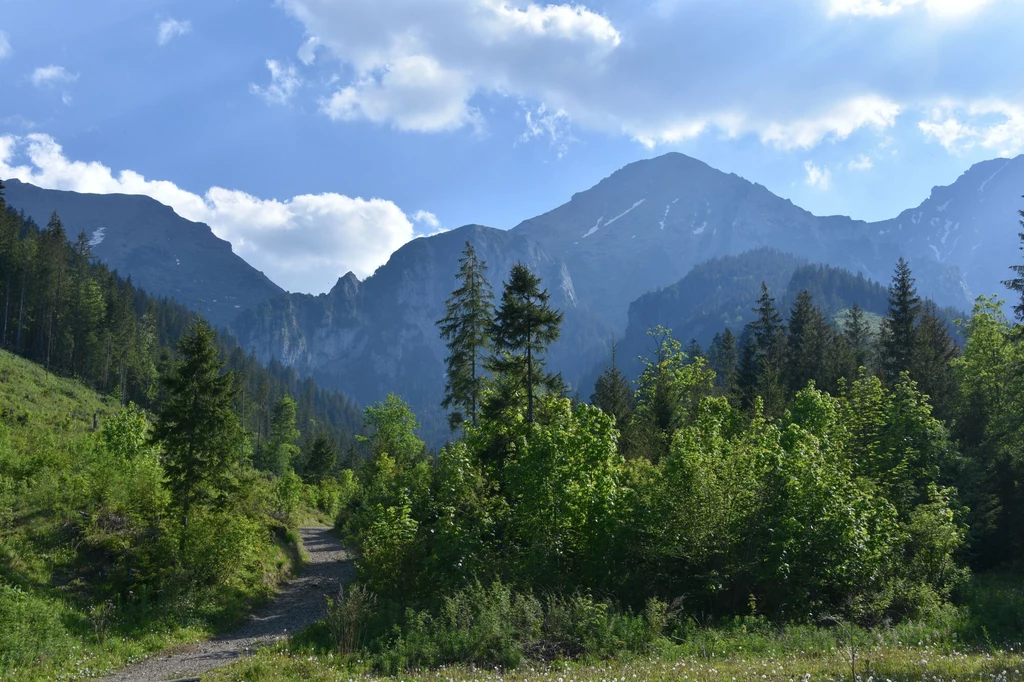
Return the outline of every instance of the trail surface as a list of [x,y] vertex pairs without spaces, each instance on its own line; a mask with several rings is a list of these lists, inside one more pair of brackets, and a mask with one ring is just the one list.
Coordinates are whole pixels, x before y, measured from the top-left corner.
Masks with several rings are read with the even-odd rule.
[[210,640],[152,655],[146,659],[101,680],[101,682],[154,682],[198,675],[252,653],[257,648],[287,637],[322,618],[325,610],[325,595],[335,596],[339,587],[355,577],[355,569],[351,558],[331,528],[310,527],[299,530],[309,561],[299,576],[290,582],[273,601],[256,610],[244,624],[234,631]]

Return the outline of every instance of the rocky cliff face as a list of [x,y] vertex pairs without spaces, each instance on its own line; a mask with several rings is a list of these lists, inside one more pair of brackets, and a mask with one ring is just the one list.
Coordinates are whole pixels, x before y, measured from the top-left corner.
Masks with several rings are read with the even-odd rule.
[[[944,305],[967,309],[975,292],[991,290],[1015,258],[1017,196],[1024,185],[1024,157],[978,164],[949,188],[937,188],[923,205],[888,222],[868,223],[841,216],[817,217],[770,192],[765,188],[677,153],[627,166],[553,211],[529,220],[506,232],[472,225],[406,245],[364,283],[346,275],[330,293],[319,297],[291,295],[276,298],[239,318],[233,326],[241,341],[264,359],[275,357],[346,391],[365,404],[393,391],[407,397],[437,439],[445,433],[438,405],[442,394],[444,349],[434,325],[453,286],[458,257],[469,239],[488,263],[496,297],[511,265],[520,259],[537,272],[552,293],[554,304],[566,312],[562,339],[552,350],[550,362],[584,398],[590,393],[593,368],[607,357],[609,342],[625,333],[630,304],[646,293],[677,283],[700,262],[766,248],[786,254],[784,271],[803,261],[830,264],[885,284],[899,255],[910,259],[922,294]],[[675,296],[686,297],[678,283]]]
[[132,195],[101,195],[42,189],[13,179],[5,181],[7,203],[22,211],[42,227],[46,225],[53,211],[57,211],[71,241],[84,231],[90,239],[94,256],[153,295],[173,298],[194,310],[201,306],[204,314],[217,326],[226,326],[240,311],[250,308],[266,298],[283,293],[282,289],[233,253],[229,243],[216,237],[207,225],[184,220],[170,208],[148,197]]

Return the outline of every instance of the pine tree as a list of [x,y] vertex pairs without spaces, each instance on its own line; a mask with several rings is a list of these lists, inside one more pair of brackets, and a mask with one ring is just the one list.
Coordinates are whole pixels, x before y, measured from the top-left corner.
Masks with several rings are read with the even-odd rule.
[[454,431],[466,418],[475,425],[485,379],[483,365],[491,344],[490,334],[493,323],[493,293],[486,277],[486,264],[479,259],[472,244],[467,240],[456,278],[461,282],[446,302],[445,317],[437,322],[449,353],[446,362],[447,379],[443,407],[449,410],[449,426]]
[[711,368],[716,374],[716,383],[726,396],[734,395],[736,391],[737,372],[739,363],[739,357],[736,344],[736,338],[731,329],[726,328],[724,332],[717,333],[712,342],[709,359]]
[[[1016,317],[1019,322],[1024,323],[1024,264],[1009,266],[1016,276],[1003,282],[1007,288],[1019,295],[1020,300],[1013,308]],[[1021,243],[1020,250],[1024,253],[1024,231],[1018,233]],[[1021,226],[1024,227],[1024,210],[1020,210],[1019,213],[1022,218],[1020,222]]]
[[590,403],[599,408],[605,413],[615,418],[617,427],[621,430],[628,425],[635,408],[635,402],[633,393],[627,380],[617,366],[616,359],[617,347],[613,340],[611,348],[611,363],[597,379],[594,391],[590,399]]
[[[166,399],[157,406],[157,418],[152,439],[163,446],[164,462],[168,485],[180,514],[180,522],[186,532],[193,506],[217,501],[231,489],[230,471],[238,458],[241,430],[232,407],[235,400],[231,387],[233,379],[230,373],[223,374],[212,330],[205,321],[198,320],[176,344],[181,360],[160,378]],[[185,537],[183,532],[179,543],[184,547]]]
[[310,448],[304,473],[304,478],[310,482],[318,482],[328,477],[333,471],[337,463],[338,456],[336,448],[326,434],[320,433],[314,439]]
[[757,396],[763,397],[767,415],[780,413],[785,400],[782,385],[782,369],[785,334],[781,317],[775,307],[775,302],[766,285],[762,282],[761,295],[754,310],[758,317],[747,326],[747,339],[743,346],[737,383],[743,407],[747,409],[753,408]]
[[952,415],[953,404],[956,399],[956,386],[955,375],[952,363],[960,354],[960,350],[950,334],[947,325],[939,316],[935,304],[930,301],[923,305],[918,325],[915,332],[915,346],[911,361],[911,376],[918,384],[920,391],[929,396],[935,414],[939,419],[948,420]]
[[921,304],[908,263],[901,257],[898,262],[889,290],[889,306],[887,316],[883,319],[880,345],[882,378],[891,386],[898,383],[901,372],[911,370],[911,360],[915,346],[915,332]]
[[810,293],[805,290],[799,292],[790,315],[786,346],[785,369],[785,378],[790,397],[806,387],[812,379],[820,389],[826,389],[827,377],[825,355],[829,332],[827,321],[819,308],[815,306]]
[[284,396],[277,401],[273,408],[270,427],[270,435],[265,456],[264,468],[279,476],[283,475],[292,467],[295,456],[300,450],[295,443],[299,436],[299,432],[296,428],[296,402],[289,396]]
[[525,389],[527,405],[527,423],[533,424],[534,419],[535,392],[539,386],[560,383],[560,377],[554,377],[544,372],[543,356],[549,345],[559,338],[563,314],[550,307],[548,290],[540,288],[542,282],[523,263],[516,263],[511,269],[509,279],[505,284],[500,307],[496,314],[492,334],[496,353],[492,358],[492,370],[515,383],[519,383]]
[[872,332],[859,305],[854,302],[843,327],[843,334],[852,352],[853,361],[856,366],[854,372],[861,367],[867,367],[871,360],[872,346],[874,341]]

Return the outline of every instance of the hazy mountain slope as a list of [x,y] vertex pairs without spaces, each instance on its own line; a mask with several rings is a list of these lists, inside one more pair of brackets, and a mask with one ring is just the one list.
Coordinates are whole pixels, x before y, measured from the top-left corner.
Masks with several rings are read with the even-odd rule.
[[[887,279],[898,256],[913,254],[922,292],[948,304],[969,305],[957,268],[916,251],[906,251],[901,240],[880,236],[878,226],[841,216],[818,217],[769,192],[766,188],[732,174],[723,173],[682,154],[673,153],[628,165],[551,212],[520,224],[513,230],[531,236],[555,257],[563,259],[573,276],[579,303],[613,326],[623,328],[629,304],[643,293],[679,280],[697,264],[719,256],[733,255],[764,246],[813,261],[837,265],[880,281]],[[1003,222],[1013,223],[1011,212]]]
[[39,226],[45,226],[55,209],[72,241],[83,231],[90,237],[95,257],[152,294],[174,298],[194,310],[202,303],[202,311],[215,325],[226,326],[238,313],[283,290],[232,252],[231,245],[215,236],[207,225],[186,220],[164,205],[146,196],[112,194],[102,195],[42,189],[13,179],[5,181],[7,203],[31,217]]
[[975,164],[951,185],[935,187],[928,198],[918,207],[903,212],[893,219],[872,225],[880,241],[900,245],[913,264],[930,261],[956,266],[962,271],[967,286],[974,295],[997,295],[1006,298],[1006,290],[1001,282],[1010,276],[1008,266],[1020,262],[1017,211],[1024,207],[1024,154],[1011,159],[996,159]]
[[401,394],[416,409],[428,432],[441,439],[445,431],[438,407],[443,394],[445,349],[434,324],[443,314],[444,302],[456,284],[455,275],[465,242],[470,241],[487,264],[497,303],[507,271],[520,259],[542,277],[555,305],[566,313],[565,334],[551,352],[551,365],[563,371],[571,383],[600,357],[611,331],[586,312],[575,307],[573,282],[564,265],[523,234],[474,225],[410,242],[394,253],[388,262],[362,283],[351,273],[342,278],[329,293],[321,295],[283,295],[267,301],[239,317],[232,327],[245,347],[250,348],[263,360],[274,358],[312,375],[324,384],[342,387],[363,404],[383,398],[389,391]]

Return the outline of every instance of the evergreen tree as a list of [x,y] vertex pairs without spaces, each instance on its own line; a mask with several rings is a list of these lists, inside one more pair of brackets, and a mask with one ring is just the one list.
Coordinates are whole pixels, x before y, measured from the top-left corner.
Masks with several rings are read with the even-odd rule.
[[527,406],[527,423],[534,423],[534,406],[537,387],[560,383],[560,377],[554,377],[545,373],[543,356],[549,345],[559,338],[563,314],[550,307],[548,290],[540,288],[541,282],[523,263],[516,263],[511,269],[509,280],[505,284],[500,307],[496,314],[492,334],[496,353],[492,359],[492,370],[513,384],[518,384],[525,390]]
[[843,334],[852,353],[853,361],[855,365],[855,371],[861,367],[866,367],[870,364],[873,342],[874,341],[872,332],[859,305],[855,302],[850,309],[849,314],[843,327]]
[[320,432],[312,441],[304,472],[304,478],[310,482],[318,482],[328,477],[333,472],[337,462],[338,456],[336,448],[326,434]]
[[467,240],[456,279],[460,282],[446,302],[445,317],[437,322],[449,353],[446,362],[447,379],[443,407],[449,410],[449,426],[454,431],[466,418],[475,425],[484,382],[483,364],[491,344],[490,334],[493,323],[493,294],[486,278],[486,264],[479,259],[472,244]]
[[[1019,322],[1024,323],[1024,264],[1010,266],[1015,276],[1012,278],[1003,282],[1006,287],[1017,294],[1020,298],[1019,302],[1013,308],[1016,317]],[[1021,241],[1020,251],[1024,251],[1024,231],[1017,233]],[[1020,210],[1019,213],[1023,219],[1019,222],[1024,228],[1024,210]]]
[[707,360],[707,357],[701,345],[696,338],[692,338],[687,346],[683,350],[688,362],[692,362],[698,359],[702,359]]
[[786,346],[785,369],[785,378],[790,397],[806,387],[809,381],[814,381],[821,390],[827,390],[826,351],[830,329],[827,321],[819,308],[814,305],[811,295],[805,290],[799,293],[790,315]]
[[605,413],[615,418],[617,428],[621,431],[629,424],[635,408],[634,396],[628,381],[617,367],[616,358],[616,345],[613,340],[611,351],[611,363],[597,379],[594,391],[589,402],[600,409]]
[[[232,376],[221,372],[223,364],[218,358],[213,331],[205,321],[198,319],[176,345],[181,360],[160,378],[166,399],[158,406],[156,424],[153,431],[153,440],[163,446],[166,479],[185,531],[194,505],[216,502],[231,489],[230,472],[238,457],[241,432],[237,417],[232,408],[235,400],[232,390]],[[186,536],[183,532],[180,541],[183,549]]]
[[899,382],[901,372],[911,371],[911,360],[915,346],[915,332],[921,304],[908,263],[901,257],[898,262],[889,290],[889,306],[887,316],[883,319],[880,343],[880,363],[883,378],[890,387]]
[[712,342],[709,359],[711,368],[716,374],[716,383],[726,396],[734,395],[737,390],[736,384],[739,359],[736,342],[736,338],[731,329],[726,328],[724,332],[716,334]]
[[952,409],[956,393],[956,386],[953,362],[960,354],[960,349],[952,338],[944,321],[939,317],[937,308],[933,302],[929,301],[923,305],[918,325],[915,331],[915,346],[911,361],[911,375],[918,384],[920,391],[928,396],[938,419],[949,420],[952,415]]
[[775,301],[763,281],[757,306],[753,310],[758,317],[747,326],[747,337],[743,347],[737,383],[743,408],[752,409],[758,395],[763,399],[766,413],[770,416],[780,414],[785,401],[782,379],[782,369],[785,335],[782,320],[775,306]]
[[289,396],[282,396],[274,406],[271,418],[270,431],[270,437],[267,446],[264,468],[280,476],[292,467],[295,456],[300,451],[295,443],[300,434],[296,426],[296,402]]

